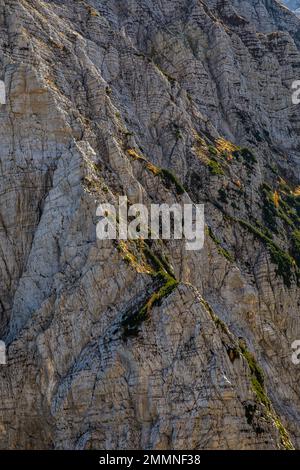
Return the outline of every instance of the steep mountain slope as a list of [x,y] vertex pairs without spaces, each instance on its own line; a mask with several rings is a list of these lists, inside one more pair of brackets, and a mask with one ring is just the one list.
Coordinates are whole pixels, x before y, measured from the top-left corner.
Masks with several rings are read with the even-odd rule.
[[[292,104],[292,82],[300,78],[300,20],[274,0],[250,0],[124,0],[78,1],[0,0],[0,79],[5,80],[8,103],[0,107],[0,270],[0,336],[7,344],[7,366],[0,366],[0,448],[220,448],[263,449],[300,447],[299,367],[291,363],[291,343],[299,337],[300,274],[299,195],[300,159],[299,107]],[[205,245],[201,252],[186,251],[184,241],[143,242],[101,241],[96,238],[96,207],[101,202],[116,203],[118,195],[127,195],[132,202],[204,202],[207,227]]]

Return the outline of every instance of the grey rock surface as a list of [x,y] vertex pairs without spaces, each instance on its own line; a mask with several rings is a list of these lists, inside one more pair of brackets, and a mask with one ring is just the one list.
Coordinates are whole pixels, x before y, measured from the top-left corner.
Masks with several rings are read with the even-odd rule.
[[[300,447],[300,368],[291,362],[291,343],[300,337],[300,238],[299,231],[300,209],[300,120],[299,107],[292,104],[292,82],[300,78],[300,20],[274,0],[123,0],[80,1],[0,0],[0,76],[6,84],[7,104],[0,107],[0,338],[7,343],[7,366],[0,366],[0,448],[16,449],[268,449]],[[207,227],[204,248],[198,252],[186,251],[184,240],[145,242],[99,241],[96,237],[96,209],[99,203],[116,203],[118,196],[126,194],[132,202],[157,203],[191,202],[204,203]],[[166,176],[161,167],[170,170],[179,181]],[[162,281],[173,287],[163,296]]]

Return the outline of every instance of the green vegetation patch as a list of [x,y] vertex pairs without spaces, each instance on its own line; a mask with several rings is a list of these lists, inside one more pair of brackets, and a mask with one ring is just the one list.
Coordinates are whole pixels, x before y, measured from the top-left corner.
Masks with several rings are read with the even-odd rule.
[[185,191],[185,189],[174,174],[169,170],[164,168],[160,168],[160,173],[163,177],[165,181],[168,185],[174,185],[177,193],[178,195],[182,195]]
[[[251,352],[247,350],[246,346],[240,342],[239,346],[242,354],[247,362],[250,370],[251,376],[251,383],[253,391],[255,394],[258,402],[263,405],[266,409],[266,414],[269,419],[271,419],[274,424],[278,430],[280,436],[281,444],[286,450],[293,450],[294,447],[286,430],[274,410],[272,406],[269,398],[266,391],[264,383],[264,376],[263,371],[257,362],[254,356]],[[251,406],[247,405],[245,407],[245,413],[248,424],[252,424],[254,415],[256,410],[256,405]]]
[[145,157],[141,155],[133,148],[127,150],[127,154],[133,158],[134,160],[138,160],[146,164],[146,168],[152,172],[154,176],[158,176],[162,177],[165,183],[168,188],[174,186],[176,191],[178,195],[182,195],[185,191],[185,189],[176,176],[168,169],[164,168],[160,168],[148,161]]
[[261,190],[263,198],[263,218],[268,228],[274,233],[278,235],[278,219],[284,223],[290,243],[289,254],[283,251],[271,240],[267,240],[273,259],[279,266],[280,273],[287,269],[287,277],[290,277],[290,272],[293,265],[297,264],[296,274],[299,278],[300,260],[300,218],[298,212],[300,212],[300,201],[298,193],[294,194],[289,186],[283,181],[280,185],[279,191],[271,189],[270,185],[265,183],[261,186]]
[[163,282],[163,285],[149,297],[143,306],[136,312],[130,315],[122,321],[123,331],[123,336],[126,337],[133,336],[137,336],[140,327],[143,322],[148,319],[152,308],[156,305],[160,305],[163,299],[170,295],[173,290],[178,286],[178,281],[170,276],[162,276],[160,272],[156,277],[158,280]]
[[[227,353],[232,363],[242,355],[248,364],[250,375],[251,386],[256,398],[256,404],[248,403],[244,405],[246,418],[249,425],[253,425],[254,418],[257,408],[258,403],[264,407],[265,411],[265,416],[267,420],[272,422],[278,430],[282,447],[287,450],[293,450],[294,448],[287,431],[284,427],[280,419],[273,408],[265,387],[265,382],[263,370],[259,365],[253,354],[248,350],[244,341],[240,340],[238,344],[234,343],[231,347],[227,347]],[[221,328],[224,333],[229,337],[232,338],[232,336],[226,325],[215,313],[207,301],[202,298],[201,302],[210,315],[216,326]],[[259,425],[254,427],[256,433],[260,433],[264,431]]]
[[239,148],[233,152],[232,155],[237,158],[240,156],[242,157],[247,167],[250,169],[257,163],[257,159],[254,154],[250,149],[246,148]]
[[211,174],[215,176],[220,176],[224,175],[224,171],[220,163],[214,159],[213,158],[208,161],[207,165],[209,169]]
[[234,260],[234,259],[230,253],[223,247],[222,248],[221,242],[212,231],[211,227],[208,227],[208,233],[210,237],[214,242],[217,245],[219,254],[220,254],[225,257],[228,261],[233,262]]
[[272,262],[277,266],[276,274],[281,276],[286,286],[290,288],[292,280],[296,275],[296,277],[298,284],[300,280],[300,274],[299,269],[297,269],[295,260],[288,253],[283,250],[269,237],[260,229],[241,219],[234,219],[251,232],[265,244],[270,254]]
[[212,145],[208,145],[208,147],[207,147],[210,154],[214,156],[217,156],[218,153],[216,148]]
[[250,369],[251,373],[251,383],[259,402],[264,404],[268,409],[270,406],[270,401],[266,393],[264,385],[264,375],[262,370],[256,361],[253,354],[247,350],[244,345],[240,345],[241,352],[246,360]]
[[146,243],[143,243],[143,249],[144,253],[149,262],[153,267],[153,271],[152,275],[154,282],[154,291],[141,306],[136,311],[127,313],[122,321],[123,333],[123,337],[137,336],[141,325],[144,321],[148,319],[152,308],[156,305],[160,305],[163,299],[170,295],[174,289],[178,286],[179,283],[173,274],[172,269],[167,263],[166,259],[161,259],[153,253]]
[[278,216],[278,211],[274,203],[274,201],[273,194],[271,189],[267,184],[263,184],[261,188],[262,197],[263,201],[263,218],[267,226],[272,232],[277,233],[278,233],[276,217]]
[[211,318],[215,324],[217,328],[220,328],[229,338],[231,335],[226,324],[217,316],[208,302],[203,298],[201,298],[201,302],[204,307],[209,314]]
[[297,229],[292,232],[292,247],[291,252],[296,262],[298,267],[300,268],[300,230]]
[[218,199],[222,202],[226,204],[228,203],[227,193],[226,192],[225,188],[221,187],[218,191]]

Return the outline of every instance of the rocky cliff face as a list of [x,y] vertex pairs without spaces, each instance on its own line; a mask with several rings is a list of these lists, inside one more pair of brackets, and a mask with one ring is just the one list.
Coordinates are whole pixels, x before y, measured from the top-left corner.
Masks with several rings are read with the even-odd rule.
[[[0,337],[7,345],[7,366],[0,366],[0,448],[113,449],[202,449],[300,448],[299,367],[291,362],[291,343],[300,337],[300,292],[299,107],[292,104],[292,82],[300,78],[300,21],[273,0],[123,0],[80,1],[0,0],[0,77],[6,82],[7,104],[0,107],[0,270]],[[186,252],[184,241],[101,241],[96,238],[96,206],[102,202],[116,203],[118,195],[127,195],[130,202],[204,202],[207,227],[204,249]]]

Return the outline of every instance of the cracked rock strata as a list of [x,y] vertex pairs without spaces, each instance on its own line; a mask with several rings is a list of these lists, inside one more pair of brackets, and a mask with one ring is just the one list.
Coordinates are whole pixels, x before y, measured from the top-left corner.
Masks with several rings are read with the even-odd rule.
[[[7,343],[7,365],[0,368],[0,447],[12,449],[187,449],[253,449],[300,448],[299,369],[291,363],[291,342],[300,338],[299,307],[300,236],[299,166],[299,110],[291,101],[291,83],[300,77],[300,20],[274,0],[196,0],[124,0],[80,1],[0,0],[0,77],[6,82],[7,104],[0,107],[0,338]],[[130,203],[204,203],[207,223],[205,245],[200,252],[186,252],[184,241],[140,242],[102,241],[96,240],[96,208],[100,202],[116,203],[119,195],[127,195]]]

